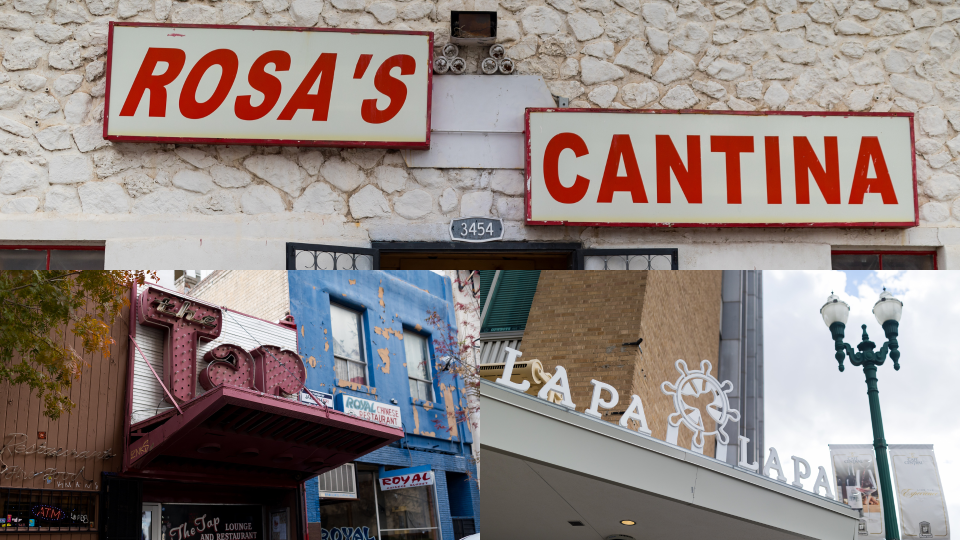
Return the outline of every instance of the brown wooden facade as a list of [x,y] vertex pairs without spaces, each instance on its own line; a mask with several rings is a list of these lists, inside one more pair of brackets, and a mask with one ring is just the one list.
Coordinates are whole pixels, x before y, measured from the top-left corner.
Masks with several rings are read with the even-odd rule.
[[[109,357],[99,354],[82,354],[82,342],[69,329],[64,335],[64,344],[81,353],[86,364],[79,377],[71,383],[70,398],[77,406],[53,420],[44,415],[44,400],[26,385],[0,384],[0,424],[3,441],[0,464],[0,518],[7,519],[4,503],[10,504],[10,497],[22,498],[28,493],[20,490],[40,490],[56,492],[43,495],[62,499],[68,493],[93,495],[97,501],[93,516],[89,516],[92,532],[70,531],[70,540],[94,540],[100,527],[99,498],[103,474],[120,472],[124,442],[125,389],[127,382],[129,318],[129,307],[124,309],[111,328],[112,344]],[[26,533],[12,533],[22,527],[0,527],[0,537],[39,540],[61,538],[69,528],[64,527],[61,532],[42,531]],[[59,456],[49,455],[54,449]]]

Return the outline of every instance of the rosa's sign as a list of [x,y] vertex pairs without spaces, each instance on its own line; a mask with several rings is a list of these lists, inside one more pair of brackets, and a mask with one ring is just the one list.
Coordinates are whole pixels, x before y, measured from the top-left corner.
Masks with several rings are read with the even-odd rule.
[[110,22],[104,137],[109,140],[208,143],[281,144],[305,146],[371,146],[428,149],[432,44],[431,32],[413,32],[319,29],[281,29],[270,27],[220,27]]
[[870,114],[842,113],[759,113],[648,111],[604,111],[557,109],[527,109],[526,223],[534,225],[569,224],[612,226],[825,226],[906,227],[918,225],[912,113]]

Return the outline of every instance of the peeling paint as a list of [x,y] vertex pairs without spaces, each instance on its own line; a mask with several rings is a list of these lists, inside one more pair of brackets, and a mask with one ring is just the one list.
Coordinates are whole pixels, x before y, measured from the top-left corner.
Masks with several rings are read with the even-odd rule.
[[325,342],[324,345],[324,351],[329,351],[329,342]]
[[419,331],[422,330],[422,326],[419,324],[418,323],[415,327],[415,330]]
[[451,440],[458,434],[453,395],[453,387],[452,387],[442,383],[439,385],[445,407],[448,423],[448,439]]
[[328,332],[326,328],[323,330],[324,335],[325,334],[329,333]]
[[384,290],[382,286],[380,288],[379,286],[379,291],[378,296],[380,300],[379,301],[381,307],[385,307],[385,304],[383,298],[384,294]]
[[384,364],[381,369],[383,373],[390,374],[390,362],[389,351],[387,348],[377,349],[377,351],[380,357]]
[[304,330],[305,327],[303,326],[300,327],[301,332],[301,336],[304,337],[305,337]]
[[354,285],[356,284],[356,280],[348,280],[350,285]]
[[418,411],[417,408],[413,408],[414,425],[414,434],[420,435],[420,431],[419,424],[420,424]]
[[315,357],[311,356],[307,359],[307,362],[312,368],[316,368],[317,364]]
[[375,334],[383,336],[382,335],[382,328],[380,327],[375,327],[374,332]]
[[422,404],[424,410],[428,411],[433,409],[435,405],[433,402],[425,401],[423,401]]

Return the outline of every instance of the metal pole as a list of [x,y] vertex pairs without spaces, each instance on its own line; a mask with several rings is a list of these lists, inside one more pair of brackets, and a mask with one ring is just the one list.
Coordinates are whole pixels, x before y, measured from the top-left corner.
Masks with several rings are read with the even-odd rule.
[[886,540],[900,540],[899,529],[895,511],[894,501],[887,450],[887,444],[884,436],[880,406],[877,373],[877,366],[867,361],[863,366],[868,392],[874,441],[874,446],[877,463],[877,467],[880,478],[880,492],[882,501]]

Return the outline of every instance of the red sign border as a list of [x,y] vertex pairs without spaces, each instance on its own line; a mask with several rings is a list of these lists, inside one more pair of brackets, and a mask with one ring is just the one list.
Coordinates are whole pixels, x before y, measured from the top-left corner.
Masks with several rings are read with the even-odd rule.
[[[150,23],[109,21],[108,46],[106,66],[106,83],[103,125],[103,138],[110,141],[127,142],[234,145],[289,146],[347,148],[430,149],[431,126],[434,38],[433,32],[425,31],[413,31],[296,27],[190,24]],[[114,28],[118,26],[131,27],[159,27],[175,29],[181,28],[228,29],[299,32],[321,32],[363,34],[423,35],[428,37],[429,47],[427,71],[428,79],[427,96],[426,139],[422,142],[356,141],[333,141],[270,139],[241,139],[190,137],[164,137],[108,135]]]
[[[525,225],[552,225],[602,227],[690,228],[814,228],[837,227],[876,228],[906,228],[919,226],[919,202],[917,185],[914,114],[909,112],[895,113],[812,111],[716,111],[689,109],[678,110],[658,109],[639,109],[633,110],[617,109],[565,108],[526,108],[524,118],[525,151],[524,182]],[[685,114],[708,115],[773,116],[805,116],[880,117],[905,117],[909,118],[913,180],[913,193],[915,218],[914,222],[844,222],[802,223],[644,223],[628,222],[624,223],[557,221],[536,221],[531,219],[531,175],[530,114],[541,112],[568,113],[637,114]]]

